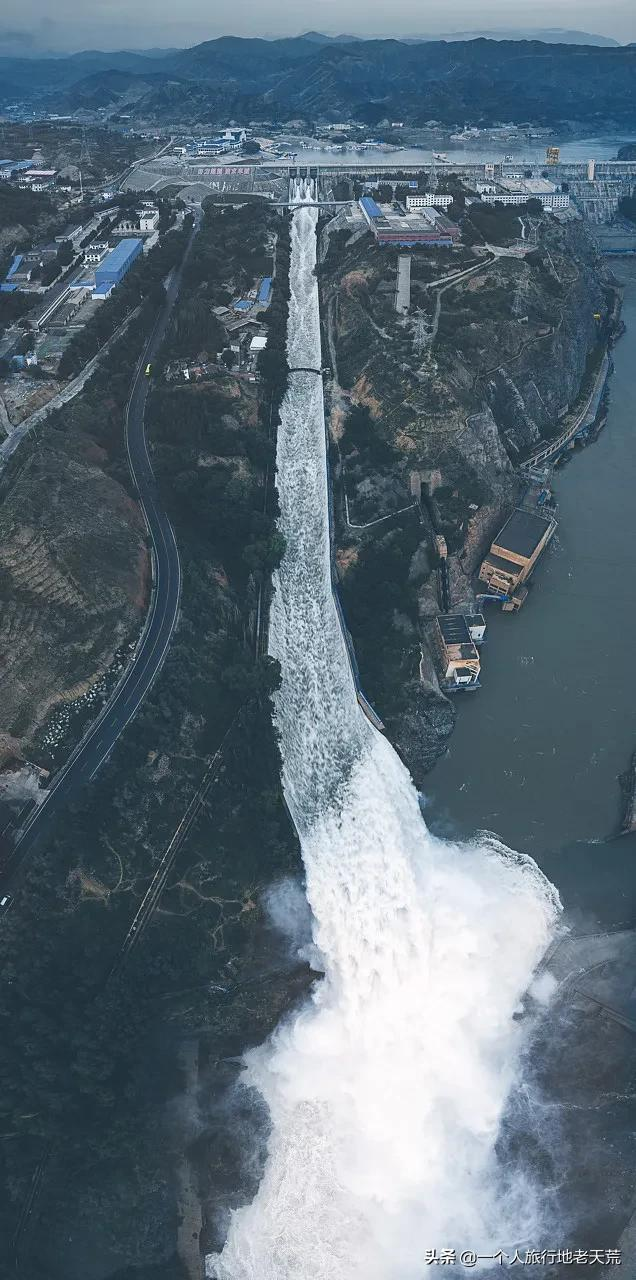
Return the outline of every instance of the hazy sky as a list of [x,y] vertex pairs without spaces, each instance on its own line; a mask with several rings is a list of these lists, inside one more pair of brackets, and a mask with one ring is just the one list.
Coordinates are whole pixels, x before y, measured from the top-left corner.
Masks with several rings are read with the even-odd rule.
[[184,46],[225,34],[261,36],[294,35],[310,28],[337,35],[343,31],[361,35],[419,35],[451,30],[521,26],[525,27],[562,26],[610,35],[623,42],[636,41],[636,0],[472,0],[458,0],[458,8],[440,0],[386,0],[385,4],[372,0],[223,0],[149,0],[59,0],[2,0],[0,43],[4,51],[66,50]]

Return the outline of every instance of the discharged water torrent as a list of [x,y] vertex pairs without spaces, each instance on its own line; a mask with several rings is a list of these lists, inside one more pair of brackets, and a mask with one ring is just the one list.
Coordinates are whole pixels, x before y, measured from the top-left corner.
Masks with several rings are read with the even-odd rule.
[[[511,853],[492,838],[461,846],[436,839],[427,832],[412,779],[387,740],[368,723],[358,702],[331,590],[329,533],[322,381],[310,373],[291,374],[278,437],[278,483],[286,551],[275,585],[269,648],[281,664],[282,686],[276,700],[286,797],[300,837],[315,941],[324,971],[309,1004],[284,1023],[266,1044],[246,1056],[245,1081],[263,1096],[272,1122],[265,1169],[255,1200],[233,1213],[224,1249],[208,1261],[208,1274],[222,1280],[421,1280],[427,1249],[468,1249],[485,1255],[519,1242],[534,1244],[540,1197],[519,1172],[511,1177],[495,1151],[501,1120],[517,1071],[525,1031],[518,1015],[538,962],[549,943],[560,908],[556,892],[530,859]],[[321,367],[316,258],[316,210],[300,206],[293,219],[288,351],[290,367]]]

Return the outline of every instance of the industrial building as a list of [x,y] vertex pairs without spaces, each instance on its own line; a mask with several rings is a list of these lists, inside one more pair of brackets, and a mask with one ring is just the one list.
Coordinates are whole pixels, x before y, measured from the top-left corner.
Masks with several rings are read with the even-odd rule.
[[454,692],[460,690],[478,688],[480,683],[480,658],[470,622],[475,622],[474,631],[482,640],[485,630],[485,624],[482,615],[476,615],[470,620],[463,615],[443,614],[436,618],[435,635],[435,643],[440,669],[440,685],[445,692]]
[[505,598],[504,609],[510,611],[520,608],[527,596],[527,588],[523,585],[531,574],[538,560],[554,533],[557,525],[553,518],[516,508],[495,539],[480,568],[479,577],[493,594],[498,594]]
[[272,285],[272,277],[265,277],[261,282],[258,290],[257,301],[260,305],[267,306],[270,300]]
[[32,168],[32,160],[8,160],[0,160],[0,179],[11,180],[15,174],[27,171]]
[[379,205],[369,196],[362,196],[358,203],[364,217],[378,244],[382,245],[411,246],[422,245],[444,247],[451,247],[460,240],[460,229],[434,208],[422,207],[415,211],[406,211],[397,201],[390,205]]
[[140,238],[123,239],[108,255],[96,269],[95,276],[96,292],[103,291],[104,288],[111,289],[117,286],[143,250],[143,242]]
[[453,196],[447,193],[441,193],[427,192],[427,193],[415,195],[407,195],[406,200],[407,211],[426,207],[447,208],[453,203]]
[[495,186],[478,183],[476,188],[485,203],[500,203],[504,205],[521,205],[532,199],[540,200],[544,210],[567,209],[570,203],[570,194],[559,190],[554,182],[540,178],[519,178],[510,176],[500,178]]

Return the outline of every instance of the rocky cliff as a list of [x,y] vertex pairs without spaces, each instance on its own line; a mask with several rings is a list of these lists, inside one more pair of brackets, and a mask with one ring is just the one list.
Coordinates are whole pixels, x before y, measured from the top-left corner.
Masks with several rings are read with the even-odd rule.
[[[433,763],[453,723],[453,713],[441,697],[425,642],[420,665],[420,647],[433,616],[439,611],[434,534],[442,532],[448,547],[452,608],[474,605],[474,574],[502,517],[519,498],[522,485],[515,465],[542,439],[558,433],[560,421],[588,385],[606,337],[608,298],[601,263],[583,224],[538,217],[523,229],[527,239],[448,250],[411,250],[411,297],[406,316],[396,310],[397,251],[377,248],[369,235],[349,239],[332,233],[320,271],[325,340],[334,373],[329,402],[341,583],[368,690],[417,776]],[[368,613],[361,605],[363,596],[374,614],[374,658],[368,652]],[[390,574],[380,566],[400,541],[401,552]],[[397,672],[394,657],[396,648],[405,655]],[[422,697],[429,723],[423,723]]]

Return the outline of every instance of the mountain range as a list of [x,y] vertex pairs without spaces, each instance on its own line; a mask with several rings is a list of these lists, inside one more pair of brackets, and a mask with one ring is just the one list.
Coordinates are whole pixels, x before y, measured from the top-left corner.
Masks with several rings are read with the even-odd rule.
[[0,101],[23,100],[64,113],[80,111],[125,112],[135,118],[178,123],[231,119],[273,120],[302,119],[357,120],[372,126],[387,118],[418,125],[433,119],[448,124],[463,122],[529,121],[552,125],[561,121],[582,124],[591,130],[611,124],[636,128],[636,47],[476,38],[467,40],[364,40],[353,37],[328,38],[312,32],[282,41],[220,37],[180,51],[103,53],[90,51],[61,58],[41,59],[0,58]]

